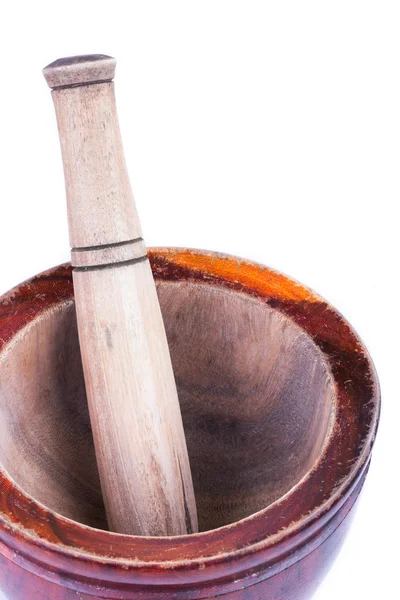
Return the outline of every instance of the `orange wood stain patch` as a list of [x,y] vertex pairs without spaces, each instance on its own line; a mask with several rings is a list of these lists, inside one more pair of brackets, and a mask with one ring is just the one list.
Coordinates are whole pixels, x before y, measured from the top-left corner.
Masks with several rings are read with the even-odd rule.
[[149,257],[162,258],[178,267],[200,272],[205,280],[207,276],[220,278],[246,287],[263,296],[283,300],[321,302],[321,298],[313,292],[282,274],[263,266],[230,256],[221,254],[199,252],[182,249],[162,249],[158,248],[149,250]]

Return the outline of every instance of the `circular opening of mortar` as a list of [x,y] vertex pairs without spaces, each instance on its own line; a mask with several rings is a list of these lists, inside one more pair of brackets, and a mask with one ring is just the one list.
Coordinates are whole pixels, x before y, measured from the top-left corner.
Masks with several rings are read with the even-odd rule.
[[[329,434],[335,398],[334,384],[322,352],[307,334],[289,318],[260,300],[229,288],[192,281],[171,281],[159,279],[157,285],[171,353],[181,406],[193,477],[201,532],[235,522],[268,506],[294,487],[317,462]],[[25,326],[1,360],[2,398],[0,409],[0,463],[19,486],[36,500],[57,513],[84,524],[103,529],[107,527],[97,470],[86,400],[76,324],[74,304],[72,298],[47,309]]]

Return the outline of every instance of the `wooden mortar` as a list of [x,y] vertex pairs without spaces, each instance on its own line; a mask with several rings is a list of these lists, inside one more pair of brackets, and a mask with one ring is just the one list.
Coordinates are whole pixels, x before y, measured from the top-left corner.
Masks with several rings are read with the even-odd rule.
[[375,371],[367,351],[344,318],[315,293],[279,273],[247,261],[214,253],[166,248],[148,251],[156,282],[178,388],[194,483],[201,534],[160,538],[123,535],[107,532],[87,407],[77,333],[70,265],[61,265],[20,285],[0,299],[0,587],[10,600],[182,599],[193,600],[206,598],[298,600],[310,597],[337,553],[350,521],[349,516],[366,477],[379,416],[379,389]]

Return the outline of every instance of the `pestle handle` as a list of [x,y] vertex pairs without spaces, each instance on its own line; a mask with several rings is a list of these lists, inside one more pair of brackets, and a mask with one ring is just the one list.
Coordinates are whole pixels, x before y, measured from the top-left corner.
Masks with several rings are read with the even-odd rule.
[[197,518],[193,487],[180,409],[167,341],[155,285],[145,247],[126,168],[119,129],[114,92],[115,60],[105,54],[61,59],[44,68],[44,75],[52,91],[59,131],[65,175],[74,287],[79,337],[90,416],[103,495],[110,529],[121,533],[156,536],[179,535],[197,531]]
[[115,74],[116,60],[103,54],[59,59],[45,68],[43,72],[48,84],[51,88],[57,116],[64,167],[70,239],[71,248],[76,249],[113,244],[141,237],[141,229],[126,168],[115,103],[113,78]]

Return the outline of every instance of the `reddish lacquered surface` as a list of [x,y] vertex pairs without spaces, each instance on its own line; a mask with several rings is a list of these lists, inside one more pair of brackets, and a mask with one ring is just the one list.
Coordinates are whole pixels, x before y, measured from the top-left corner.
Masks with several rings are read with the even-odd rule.
[[[53,513],[27,496],[0,469],[0,584],[10,599],[135,598],[209,598],[224,594],[228,598],[273,598],[277,600],[308,598],[337,551],[348,523],[348,514],[362,486],[375,436],[379,412],[379,390],[373,366],[365,349],[350,327],[339,314],[314,293],[284,276],[264,267],[230,257],[188,250],[156,249],[149,253],[155,277],[170,280],[192,280],[229,288],[259,298],[288,316],[307,332],[323,352],[332,372],[337,390],[337,402],[334,431],[316,468],[281,500],[250,517],[228,526],[197,535],[175,538],[145,538],[117,535],[83,526]],[[70,267],[62,265],[20,286],[0,302],[0,353],[29,320],[37,317],[44,310],[73,296]]]

